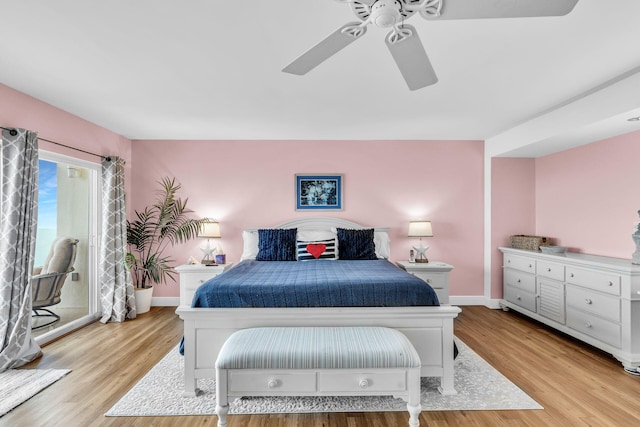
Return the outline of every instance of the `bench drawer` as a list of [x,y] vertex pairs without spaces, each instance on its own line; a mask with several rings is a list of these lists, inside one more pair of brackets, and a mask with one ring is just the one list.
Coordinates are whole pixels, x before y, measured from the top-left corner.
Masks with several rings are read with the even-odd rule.
[[281,372],[271,372],[247,370],[228,370],[228,387],[229,393],[246,392],[254,395],[260,392],[274,393],[293,392],[311,393],[316,391],[316,372],[297,372],[293,373]]
[[324,372],[318,372],[318,391],[323,392],[356,392],[360,393],[386,391],[403,391],[407,390],[406,371],[379,373],[374,372],[348,373],[340,372],[340,370]]

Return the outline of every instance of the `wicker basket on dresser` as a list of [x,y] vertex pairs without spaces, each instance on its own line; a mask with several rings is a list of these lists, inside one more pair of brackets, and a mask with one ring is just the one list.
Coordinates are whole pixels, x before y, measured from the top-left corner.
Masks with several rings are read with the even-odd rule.
[[640,365],[640,266],[631,264],[630,260],[575,253],[568,253],[561,255],[544,254],[537,252],[501,247],[503,255],[503,300],[499,303],[505,309],[515,310],[611,354],[622,363],[626,370],[637,372]]

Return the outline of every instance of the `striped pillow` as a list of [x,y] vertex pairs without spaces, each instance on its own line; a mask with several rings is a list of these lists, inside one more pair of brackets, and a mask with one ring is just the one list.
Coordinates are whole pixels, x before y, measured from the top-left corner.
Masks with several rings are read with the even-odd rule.
[[296,241],[297,257],[299,261],[305,261],[319,259],[337,259],[336,252],[336,246],[335,239],[328,239],[324,240],[304,241],[298,240]]

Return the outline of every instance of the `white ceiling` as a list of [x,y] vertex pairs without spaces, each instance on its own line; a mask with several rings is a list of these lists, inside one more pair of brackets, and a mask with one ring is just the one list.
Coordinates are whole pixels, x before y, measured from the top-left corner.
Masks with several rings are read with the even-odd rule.
[[[383,41],[387,31],[372,26],[366,35],[306,75],[297,77],[279,70],[342,24],[356,19],[348,5],[330,0],[230,1],[202,0],[0,0],[0,82],[131,139],[322,139],[389,140],[476,139],[488,141],[522,137],[525,127],[571,105],[566,114],[554,114],[551,134],[529,138],[528,144],[553,139],[553,148],[585,142],[585,127],[599,127],[588,135],[608,136],[640,129],[640,122],[626,122],[626,113],[640,115],[640,85],[634,85],[640,74],[640,0],[580,0],[574,10],[565,17],[490,20],[426,21],[416,14],[408,22],[416,27],[440,80],[436,85],[409,92]],[[604,109],[595,93],[609,90],[609,82],[631,81],[633,85],[620,96],[611,96]],[[584,121],[562,126],[557,124],[580,115],[583,108],[591,109]],[[533,149],[521,155],[537,155]]]

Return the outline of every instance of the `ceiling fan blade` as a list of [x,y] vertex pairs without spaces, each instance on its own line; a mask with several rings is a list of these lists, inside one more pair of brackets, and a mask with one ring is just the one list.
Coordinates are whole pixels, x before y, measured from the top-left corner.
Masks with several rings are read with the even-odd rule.
[[[356,40],[363,36],[366,32],[366,27],[359,27],[360,22],[351,22],[341,27],[309,50],[296,59],[281,71],[298,75],[304,75],[312,69]],[[344,30],[357,27],[361,30],[356,34],[345,33]]]
[[579,0],[443,0],[442,10],[440,17],[421,15],[427,19],[442,20],[465,19],[515,18],[522,17],[560,16],[568,14],[573,9]]
[[405,24],[401,27],[405,31],[407,29],[411,31],[411,35],[395,43],[390,40],[394,32],[389,33],[385,39],[385,42],[410,90],[416,90],[436,83],[438,79],[430,62],[416,30],[413,26]]

